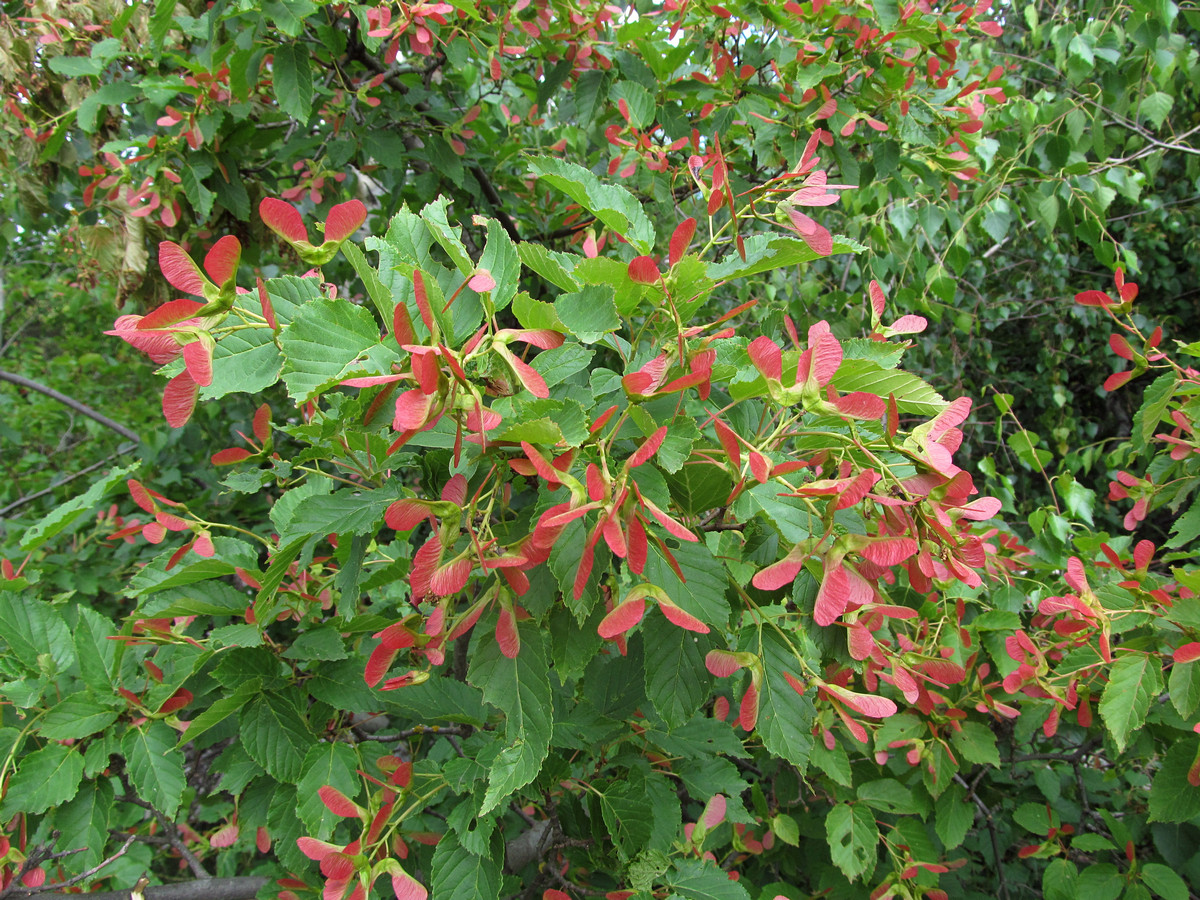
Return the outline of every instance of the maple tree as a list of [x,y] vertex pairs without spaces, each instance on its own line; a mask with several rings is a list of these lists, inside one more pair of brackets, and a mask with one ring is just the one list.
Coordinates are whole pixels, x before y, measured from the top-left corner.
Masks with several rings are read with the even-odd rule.
[[[124,308],[107,334],[159,367],[163,431],[216,428],[189,481],[154,461],[119,466],[24,530],[3,566],[0,896],[64,886],[253,875],[264,897],[641,897],[726,898],[1018,896],[1188,897],[1200,803],[1200,626],[1196,564],[1200,347],[1172,340],[1135,310],[1136,282],[1117,266],[1112,293],[1081,283],[1072,311],[1116,327],[1108,347],[1131,368],[1095,382],[1114,392],[1152,371],[1128,444],[1112,453],[1111,503],[1128,503],[1121,535],[1095,529],[1087,489],[1073,489],[1069,509],[1024,511],[985,490],[966,453],[976,404],[903,367],[932,327],[954,315],[960,275],[1006,241],[1017,191],[1035,191],[1047,233],[1058,170],[1094,183],[1070,195],[1076,230],[1103,264],[1137,263],[1134,246],[1116,246],[1092,166],[1055,142],[1077,106],[1035,125],[1029,144],[1047,171],[996,162],[1025,106],[1005,54],[1005,14],[984,4],[605,5],[569,2],[368,4],[279,0],[266,4],[34,4],[4,21],[5,153],[43,175],[16,179],[25,209],[44,207]],[[116,560],[97,602],[57,592],[53,544]],[[1057,37],[1077,84],[1120,38],[1090,25]],[[1047,475],[1047,450],[1019,422],[1006,441],[1030,469]],[[1148,515],[1180,512],[1163,547],[1136,537]],[[1173,42],[1139,6],[1131,43]],[[70,198],[55,214],[46,184]]]

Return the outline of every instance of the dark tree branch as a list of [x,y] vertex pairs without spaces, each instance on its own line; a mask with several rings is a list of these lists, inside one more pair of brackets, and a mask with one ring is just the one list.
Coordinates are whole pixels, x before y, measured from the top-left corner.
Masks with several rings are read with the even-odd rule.
[[472,165],[470,170],[478,182],[485,197],[491,206],[497,218],[514,243],[520,242],[521,238],[516,225],[504,207],[504,203],[486,172],[479,165]]
[[20,386],[37,391],[83,414],[132,441],[140,442],[140,436],[126,427],[112,420],[90,407],[54,389],[20,375],[0,369],[0,380],[7,381]]
[[954,774],[954,780],[968,790],[970,799],[974,802],[982,816],[990,837],[997,880],[997,895],[1000,900],[1009,900],[1010,896],[1007,882],[1004,872],[998,836],[995,829],[994,818],[992,811],[975,792],[975,787],[967,783],[965,779],[959,774]]
[[[228,878],[209,878],[169,885],[147,887],[143,891],[146,900],[254,900],[259,890],[268,882],[269,878],[256,876],[241,876]],[[131,890],[88,893],[87,900],[130,900]],[[62,885],[54,885],[55,889]]]
[[207,880],[212,878],[211,874],[205,869],[200,861],[187,846],[173,821],[151,804],[137,796],[128,782],[125,773],[119,774],[127,793],[117,799],[123,802],[129,802],[146,810],[155,818],[163,832],[162,836],[174,850],[178,852],[198,879]]

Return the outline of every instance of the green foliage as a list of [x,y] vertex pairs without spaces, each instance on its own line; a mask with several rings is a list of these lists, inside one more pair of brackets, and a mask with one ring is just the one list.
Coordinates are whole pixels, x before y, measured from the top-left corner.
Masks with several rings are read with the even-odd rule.
[[[1080,269],[1085,248],[1102,267],[1186,257],[1189,237],[1156,238],[1198,173],[1186,130],[1198,80],[1194,12],[1135,4],[1047,22],[1038,3],[1001,25],[984,11],[834,5],[617,7],[554,2],[522,6],[106,3],[22,9],[0,50],[0,162],[11,181],[3,274],[28,299],[51,271],[28,237],[34,221],[82,263],[71,333],[57,340],[44,302],[21,308],[38,340],[15,343],[22,372],[56,339],[53,386],[71,395],[100,322],[85,290],[125,305],[101,357],[117,394],[143,351],[169,380],[161,397],[140,386],[123,408],[145,433],[138,456],[5,527],[0,602],[0,764],[6,879],[127,889],[138,876],[259,874],[266,894],[323,890],[325,896],[461,897],[666,896],[705,900],[793,897],[1181,897],[1200,876],[1200,749],[1192,724],[1200,698],[1196,345],[1169,341],[1154,325],[1184,322],[1158,272],[1104,294]],[[61,429],[40,412],[2,434],[25,448],[10,474],[38,473]],[[1112,404],[1126,431],[1074,401],[1150,374],[1143,398]],[[1103,378],[1103,320],[1126,370]],[[994,404],[993,426],[976,425],[965,393]],[[1034,302],[1079,291],[1079,305]],[[975,460],[996,497],[976,489]]]

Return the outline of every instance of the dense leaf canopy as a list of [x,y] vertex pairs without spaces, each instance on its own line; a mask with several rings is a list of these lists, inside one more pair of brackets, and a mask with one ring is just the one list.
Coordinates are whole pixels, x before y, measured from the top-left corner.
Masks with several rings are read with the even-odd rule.
[[292,0],[13,2],[0,16],[0,203],[0,428],[9,483],[0,488],[0,897],[78,885],[113,890],[198,879],[263,897],[532,898],[1072,897],[1185,898],[1200,879],[1200,568],[1200,385],[1194,329],[1200,12],[1165,1],[1099,4],[759,3],[427,2],[373,5]]

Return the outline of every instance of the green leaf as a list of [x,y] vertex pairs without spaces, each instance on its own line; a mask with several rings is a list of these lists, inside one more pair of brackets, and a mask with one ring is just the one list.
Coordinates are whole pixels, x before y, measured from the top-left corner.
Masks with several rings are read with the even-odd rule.
[[138,88],[130,82],[118,81],[102,85],[99,89],[87,96],[79,105],[76,120],[82,130],[87,134],[93,134],[97,129],[97,118],[102,107],[119,105],[135,98],[140,93]]
[[888,211],[888,219],[897,232],[901,239],[907,238],[908,234],[917,223],[917,216],[914,210],[909,206],[901,204],[893,204]]
[[303,125],[307,123],[312,111],[313,93],[313,84],[309,51],[306,43],[282,44],[275,47],[273,53],[273,73],[272,82],[274,94],[280,109]]
[[[423,723],[449,722],[460,723],[481,727],[486,723],[490,712],[479,689],[450,677],[432,675],[427,681],[396,692],[383,695],[388,710],[399,710]],[[362,682],[361,663],[357,674],[359,682]]]
[[573,589],[576,573],[588,536],[588,529],[582,520],[575,520],[568,525],[552,548],[548,565],[562,592],[564,602],[581,624],[599,600],[599,572],[604,570],[608,558],[607,549],[602,543],[596,549],[596,559],[579,600],[575,599]]
[[556,314],[553,304],[532,299],[526,292],[519,292],[513,301],[512,311],[522,328],[531,329],[549,329],[565,332],[568,331]]
[[1196,496],[1192,502],[1187,512],[1177,518],[1171,528],[1171,538],[1166,542],[1166,546],[1173,549],[1185,547],[1200,536],[1200,496]]
[[853,787],[853,778],[849,756],[841,743],[835,743],[833,749],[828,749],[823,741],[813,742],[809,755],[809,764],[822,772],[835,782],[846,787]]
[[497,815],[477,816],[477,805],[472,797],[456,805],[446,819],[448,830],[452,831],[466,850],[475,855],[484,856],[490,854],[491,840],[497,823]]
[[298,37],[303,33],[305,20],[309,16],[316,10],[316,6],[309,0],[268,0],[262,7],[263,11],[275,27],[288,36],[293,38]]
[[60,832],[57,849],[61,851],[82,850],[80,854],[72,857],[75,865],[82,869],[96,866],[104,857],[104,849],[109,840],[108,827],[114,803],[114,791],[109,779],[103,778],[82,787],[73,799],[56,809],[54,816],[54,828]]
[[1007,201],[1003,197],[998,197],[989,204],[982,221],[982,226],[994,242],[999,243],[1007,236],[1012,222],[1012,215]]
[[191,166],[185,165],[181,167],[180,176],[185,195],[195,214],[198,221],[206,221],[211,214],[212,209],[216,195],[203,184],[202,179]]
[[303,833],[303,826],[296,813],[298,806],[298,792],[293,784],[277,784],[274,789],[268,809],[268,826],[273,842],[273,851],[287,869],[297,872],[305,871],[310,865],[306,857],[299,851],[296,841]]
[[316,495],[305,497],[297,504],[280,533],[280,542],[285,543],[302,536],[335,534],[342,535],[372,534],[380,527],[386,507],[402,496],[398,480],[383,489],[372,490],[344,489],[328,495]]
[[862,391],[874,394],[886,400],[891,393],[895,395],[898,409],[905,413],[928,416],[934,416],[947,405],[943,397],[921,378],[904,371],[884,368],[868,359],[844,359],[833,378],[833,384],[839,391],[846,392]]
[[564,192],[573,200],[595,215],[601,222],[619,233],[643,255],[652,252],[655,242],[655,230],[641,205],[631,193],[619,185],[603,183],[591,172],[578,165],[553,157],[529,157],[530,168],[546,183]]
[[1078,876],[1078,871],[1074,863],[1064,859],[1056,859],[1049,864],[1043,874],[1042,881],[1042,888],[1044,900],[1076,900],[1080,896],[1077,890]]
[[655,457],[655,464],[667,474],[674,475],[681,471],[691,455],[692,447],[701,436],[693,416],[679,415],[665,425],[669,426],[667,434]]
[[951,743],[960,756],[970,762],[999,767],[1000,759],[994,733],[983,723],[969,720],[959,723],[959,728],[951,733]]
[[71,740],[83,738],[103,730],[116,721],[119,715],[117,711],[104,708],[95,696],[88,692],[82,692],[66,697],[50,710],[40,724],[39,732],[42,737],[51,740]]
[[1042,439],[1038,433],[1023,428],[1020,430],[1009,433],[1006,438],[1006,443],[1022,463],[1035,470],[1043,469],[1052,457],[1052,453],[1040,446]]
[[533,358],[531,365],[544,379],[548,387],[552,387],[564,381],[573,374],[587,369],[591,362],[594,352],[577,343],[571,342],[550,350],[543,351]]
[[495,437],[499,440],[514,442],[523,441],[542,446],[555,446],[566,440],[558,423],[548,416],[515,423],[510,427],[504,429]]
[[761,737],[765,748],[774,755],[787,760],[802,773],[806,772],[813,743],[812,724],[816,717],[816,710],[808,693],[801,695],[785,680],[784,672],[798,678],[802,673],[801,666],[794,653],[779,634],[772,629],[764,629],[761,633],[761,655],[764,674],[760,688],[759,711],[756,733]]
[[210,178],[209,183],[217,195],[217,203],[231,214],[235,219],[244,222],[250,218],[250,198],[244,181],[233,157],[226,151],[220,154],[224,168],[220,175]]
[[886,369],[894,369],[898,367],[906,349],[903,344],[883,341],[875,341],[865,338],[851,338],[841,341],[844,359],[864,359],[875,363],[880,367]]
[[100,75],[105,66],[104,61],[87,57],[67,56],[56,56],[50,58],[47,63],[48,67],[54,72],[70,78],[74,78]]
[[[305,499],[312,496],[330,494],[334,483],[328,478],[315,476],[306,480],[291,490],[284,493],[272,506],[268,514],[277,531],[282,532],[289,530],[291,520],[295,515],[297,507]],[[275,559],[291,542],[278,542],[280,548],[271,554],[272,563],[268,570],[267,577],[275,567]]]
[[800,839],[800,831],[798,825],[793,817],[784,813],[780,813],[771,818],[771,829],[778,839],[791,846],[798,847]]
[[[799,239],[767,234],[754,234],[744,240],[746,256],[745,262],[737,252],[730,252],[720,263],[710,263],[707,270],[708,277],[714,281],[719,281],[746,278],[763,272],[800,265],[823,257]],[[833,242],[832,254],[857,253],[867,249],[860,244],[842,236],[836,236]]]
[[633,768],[621,779],[608,786],[599,798],[602,816],[610,837],[623,861],[627,861],[635,856],[649,843],[652,831],[654,809],[648,807],[646,792],[647,775],[639,768]]
[[165,37],[173,23],[173,16],[177,0],[155,0],[153,13],[150,20],[149,30],[152,46],[156,48],[160,48]]
[[1185,718],[1190,717],[1200,704],[1200,662],[1173,663],[1168,681],[1168,691],[1172,704],[1180,715]]
[[1174,99],[1171,94],[1161,91],[1156,91],[1142,98],[1140,106],[1140,113],[1146,119],[1157,129],[1161,129],[1173,106]]
[[934,828],[945,849],[952,850],[961,845],[974,821],[975,806],[968,798],[963,787],[955,782],[936,799]]
[[1041,837],[1046,837],[1052,829],[1058,827],[1059,821],[1057,814],[1044,803],[1034,802],[1027,802],[1021,804],[1012,814],[1013,821],[1032,833]]
[[128,466],[113,468],[103,478],[92,484],[86,492],[60,505],[23,532],[20,543],[21,550],[28,552],[39,548],[49,540],[64,531],[80,517],[90,513],[95,507],[115,485],[123,482],[140,467],[140,463],[134,463]]
[[354,375],[371,375],[388,374],[392,359],[398,359],[397,353],[381,344],[379,328],[368,310],[341,300],[319,299],[305,305],[281,336],[280,341],[285,359],[283,378],[290,396],[298,402],[305,402],[324,390]]
[[580,260],[574,271],[575,278],[582,284],[603,285],[611,286],[614,291],[614,302],[620,314],[626,316],[633,315],[646,295],[653,292],[655,297],[661,297],[660,288],[646,286],[633,281],[628,274],[628,264],[620,260],[607,257],[595,257]]
[[858,785],[856,793],[859,800],[869,806],[886,813],[910,815],[928,811],[927,802],[923,804],[916,802],[911,791],[895,779],[883,778],[864,782]]
[[562,681],[580,678],[587,665],[600,651],[603,641],[596,629],[606,612],[599,606],[593,608],[589,617],[581,624],[576,622],[574,615],[564,606],[556,604],[550,611],[548,623],[549,643],[553,667]]
[[308,752],[302,764],[302,773],[297,784],[299,802],[297,813],[305,826],[308,834],[322,841],[329,839],[340,817],[329,810],[318,794],[319,789],[325,786],[331,786],[353,800],[359,790],[360,782],[354,771],[361,766],[357,754],[346,744],[334,741],[314,745]]
[[1120,872],[1115,865],[1108,863],[1097,863],[1089,866],[1081,872],[1076,889],[1078,897],[1083,897],[1089,900],[1114,900],[1121,895],[1125,882]]
[[306,689],[311,696],[335,709],[358,713],[376,712],[379,708],[378,696],[365,684],[363,676],[363,664],[361,659],[356,657],[320,666],[313,678],[306,682]]
[[703,661],[708,651],[718,646],[712,634],[697,634],[675,626],[658,612],[649,612],[644,624],[644,638],[648,646],[655,648],[645,659],[645,691],[659,715],[670,729],[681,726],[693,717],[711,693],[712,678]]
[[850,805],[838,802],[831,810],[826,819],[826,832],[833,862],[851,881],[870,873],[875,868],[879,835],[873,813],[864,805]]
[[613,288],[608,285],[588,285],[578,291],[561,295],[554,302],[554,312],[565,327],[583,343],[595,343],[608,333],[619,330],[621,323],[613,298]]
[[522,264],[556,287],[568,292],[577,290],[579,286],[571,273],[579,259],[576,255],[549,250],[539,243],[521,242],[516,245],[517,254]]
[[335,661],[347,658],[347,651],[340,633],[336,627],[331,625],[323,625],[308,630],[299,635],[282,655],[286,659]]
[[154,721],[143,727],[133,728],[126,735],[122,744],[122,752],[126,759],[129,778],[139,797],[150,803],[169,819],[175,819],[186,783],[183,764],[184,756],[182,749],[177,749],[174,731],[162,721]]
[[242,743],[250,757],[265,768],[268,773],[281,782],[295,782],[300,776],[308,751],[316,741],[305,723],[303,714],[289,695],[271,692],[256,698],[243,709],[240,719]]
[[1186,883],[1171,867],[1157,863],[1146,863],[1141,867],[1142,882],[1164,900],[1189,900],[1189,891]]
[[1134,416],[1133,441],[1136,449],[1141,450],[1148,444],[1162,421],[1168,407],[1174,396],[1178,380],[1172,372],[1157,377],[1145,390],[1142,403]]
[[1193,786],[1188,777],[1189,771],[1200,755],[1197,739],[1189,735],[1178,739],[1168,749],[1159,769],[1152,781],[1149,800],[1150,822],[1185,822],[1200,814],[1200,787]]
[[729,873],[710,861],[690,859],[679,859],[674,862],[673,870],[666,874],[665,880],[677,896],[691,900],[750,900],[750,896],[740,882],[731,880]]
[[729,474],[723,469],[715,465],[692,464],[686,465],[666,479],[672,498],[680,511],[689,516],[698,516],[722,505],[729,496],[733,485]]
[[742,521],[747,521],[760,512],[774,525],[784,540],[791,544],[799,543],[810,536],[812,528],[820,528],[820,522],[811,518],[807,509],[791,498],[781,497],[779,487],[773,484],[756,484],[740,496],[733,505],[734,514]]
[[78,607],[78,619],[72,633],[81,677],[86,686],[102,694],[110,694],[112,686],[112,673],[116,657],[117,642],[108,639],[116,635],[111,620],[87,607]]
[[180,744],[195,741],[199,736],[237,712],[251,699],[262,691],[262,678],[251,678],[240,683],[233,692],[217,699],[203,712],[193,718],[180,739]]
[[[422,209],[420,216],[435,240],[441,245],[462,275],[468,278],[473,272],[475,265],[461,238],[461,228],[456,225],[451,225],[448,220],[447,207],[450,201],[444,196],[440,196]],[[416,259],[413,264],[426,267],[423,261]]]
[[[128,592],[132,597],[145,597],[164,591],[191,585],[234,574],[236,566],[217,558],[199,560],[167,572],[154,565],[147,565],[131,579]],[[228,614],[237,608],[231,605],[226,606],[197,599],[188,610],[178,614],[202,614],[213,615]]]
[[52,661],[54,671],[60,673],[69,668],[76,659],[75,648],[69,628],[57,609],[43,601],[0,593],[0,644],[7,644],[7,653],[15,657],[26,668],[35,673],[45,670]]
[[576,121],[584,127],[590,127],[598,111],[607,99],[609,86],[612,79],[598,69],[582,72],[577,79],[574,97],[577,116]]
[[[224,335],[217,344],[213,356],[213,383],[201,389],[201,398],[205,400],[218,399],[232,393],[256,394],[275,384],[280,378],[283,360],[271,329],[263,327],[242,329]],[[320,298],[319,281],[288,276],[269,280],[266,285],[277,323],[282,329],[289,325],[297,312],[308,304]],[[261,307],[256,294],[240,295],[234,306],[249,314],[260,315]]]
[[379,274],[368,262],[356,243],[347,240],[341,247],[342,252],[350,262],[363,284],[382,321],[389,324],[392,320],[395,303],[390,293],[379,278]]
[[491,299],[494,309],[500,310],[510,305],[516,293],[520,276],[520,262],[513,242],[498,220],[486,218],[487,240],[479,262],[479,268],[488,269],[495,282],[495,287],[491,292]]
[[659,547],[652,543],[642,575],[646,581],[659,587],[666,593],[669,599],[686,612],[707,624],[722,629],[728,624],[731,606],[726,598],[727,576],[723,566],[702,542],[679,542],[679,547],[670,549],[685,580],[681,581]]
[[645,88],[635,82],[627,80],[619,80],[613,84],[610,94],[613,103],[625,99],[631,125],[635,128],[644,128],[652,123],[655,117],[655,104],[653,95]]
[[1151,702],[1162,689],[1161,659],[1138,651],[1121,655],[1109,671],[1109,680],[1099,704],[1099,712],[1120,751],[1124,750],[1130,733],[1142,727]]
[[465,849],[453,832],[448,832],[441,837],[434,851],[432,862],[431,895],[439,900],[495,900],[499,897],[502,875],[499,865],[489,856],[477,856]]
[[1039,199],[1034,207],[1039,220],[1046,230],[1049,231],[1053,229],[1057,221],[1059,213],[1059,200],[1054,194],[1050,194]]
[[18,758],[16,771],[11,777],[0,813],[6,820],[19,812],[36,815],[63,804],[75,796],[82,778],[84,761],[77,749],[56,743],[51,744]]
[[1072,838],[1071,847],[1073,851],[1092,852],[1104,850],[1117,850],[1116,845],[1106,837],[1093,833],[1085,833]]
[[489,772],[488,787],[479,812],[482,816],[495,808],[514,791],[531,782],[537,775],[548,753],[552,727],[551,713],[552,704],[543,632],[530,621],[519,624],[520,652],[514,660],[501,654],[499,643],[489,636],[482,638],[475,651],[468,674],[468,681],[482,689],[486,701],[504,712],[506,745],[499,753]]
[[[647,849],[665,853],[670,851],[675,843],[680,838],[683,821],[682,816],[682,807],[675,782],[660,772],[652,771],[647,775],[641,801],[651,810],[651,831]],[[726,764],[728,768],[736,772],[736,768],[727,760],[714,760],[720,764]]]

